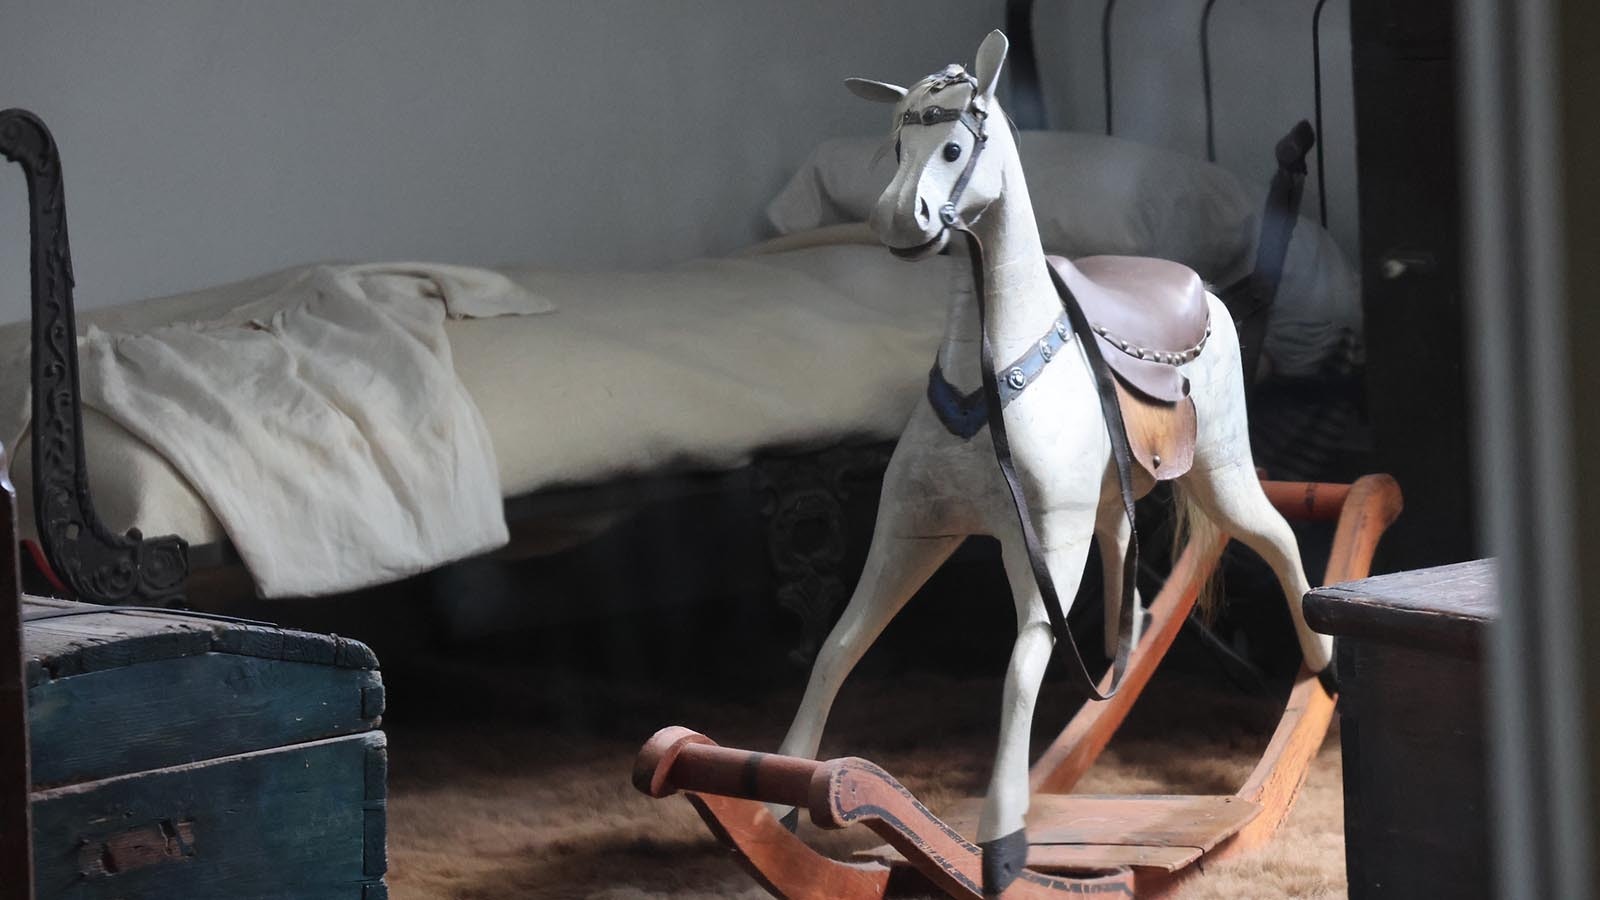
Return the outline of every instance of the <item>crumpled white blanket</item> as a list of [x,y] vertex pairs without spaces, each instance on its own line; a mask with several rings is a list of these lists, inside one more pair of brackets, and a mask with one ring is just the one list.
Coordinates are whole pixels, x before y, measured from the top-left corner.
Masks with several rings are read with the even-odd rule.
[[[91,326],[78,342],[84,406],[103,413],[163,454],[211,507],[266,597],[309,595],[329,590],[325,572],[339,571],[342,584],[386,582],[503,545],[508,540],[495,454],[481,414],[456,375],[443,323],[450,318],[537,314],[555,307],[496,272],[463,267],[413,263],[303,266],[250,282],[242,304],[239,284],[184,297],[189,322],[122,333]],[[21,366],[0,375],[0,432],[14,448],[30,424],[25,354]]]

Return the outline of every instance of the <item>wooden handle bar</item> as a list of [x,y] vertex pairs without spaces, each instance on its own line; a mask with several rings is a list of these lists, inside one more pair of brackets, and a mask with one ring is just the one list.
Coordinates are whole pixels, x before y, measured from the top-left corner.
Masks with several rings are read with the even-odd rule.
[[636,762],[633,779],[636,788],[653,797],[664,797],[681,790],[801,807],[808,806],[811,780],[821,764],[814,760],[721,747],[702,735],[682,727],[674,726],[660,730],[643,747]]
[[1292,521],[1314,521],[1321,522],[1334,521],[1339,517],[1352,485],[1330,483],[1271,481],[1263,480],[1261,484],[1269,500],[1284,516]]

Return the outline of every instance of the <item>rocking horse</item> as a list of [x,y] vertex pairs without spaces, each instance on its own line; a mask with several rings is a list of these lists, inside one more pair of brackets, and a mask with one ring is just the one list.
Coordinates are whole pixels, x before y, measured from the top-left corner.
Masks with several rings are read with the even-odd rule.
[[[1162,894],[1199,861],[1238,852],[1265,841],[1285,816],[1332,717],[1331,640],[1308,630],[1300,608],[1309,585],[1287,516],[1338,522],[1326,582],[1364,577],[1378,538],[1400,510],[1399,490],[1387,476],[1369,476],[1349,485],[1260,482],[1251,459],[1238,340],[1231,317],[1193,271],[1172,262],[1132,257],[1047,258],[1041,246],[1017,147],[995,95],[1008,41],[996,30],[981,43],[974,73],[953,65],[906,88],[857,78],[846,83],[859,97],[895,105],[893,139],[899,168],[871,215],[870,226],[895,255],[914,261],[942,251],[956,231],[967,237],[973,268],[973,293],[956,298],[923,402],[911,416],[888,467],[870,552],[854,594],[815,662],[800,709],[776,756],[724,748],[685,728],[664,728],[639,753],[634,785],[654,797],[684,791],[711,828],[768,890],[781,897],[878,898],[906,885],[900,874],[913,872],[954,897],[1038,897],[1085,893]],[[1016,608],[1018,630],[1005,680],[999,744],[986,796],[937,819],[887,773],[863,759],[814,760],[827,715],[844,678],[896,613],[967,535],[998,537]],[[1222,797],[1066,795],[1108,742],[1188,616],[1229,535],[1237,537],[1271,565],[1288,604],[1305,663],[1261,764],[1238,794]],[[1159,481],[1171,481],[1191,537],[1144,621],[1133,579],[1137,555],[1132,505]],[[1060,644],[1091,699],[1029,771],[1029,734],[1035,701],[1052,648]],[[1107,674],[1095,681],[1065,624],[1093,540],[1104,564]],[[847,864],[819,855],[792,834],[799,806],[824,828],[863,822],[889,843]]]

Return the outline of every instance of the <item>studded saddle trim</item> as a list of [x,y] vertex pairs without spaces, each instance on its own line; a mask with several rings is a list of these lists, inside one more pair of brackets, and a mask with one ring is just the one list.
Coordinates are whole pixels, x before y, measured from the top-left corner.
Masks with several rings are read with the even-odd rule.
[[1124,353],[1135,358],[1174,366],[1185,364],[1194,360],[1200,355],[1210,337],[1211,329],[1208,322],[1204,333],[1198,343],[1186,350],[1178,351],[1164,351],[1148,349],[1121,338],[1104,327],[1091,325],[1093,331],[1112,346]]

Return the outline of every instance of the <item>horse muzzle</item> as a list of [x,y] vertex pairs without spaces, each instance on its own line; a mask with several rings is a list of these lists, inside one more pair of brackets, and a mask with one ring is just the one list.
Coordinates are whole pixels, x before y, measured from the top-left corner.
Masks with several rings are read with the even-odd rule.
[[888,248],[893,255],[899,258],[910,261],[918,261],[941,252],[949,242],[950,228],[942,228],[929,239],[923,243],[907,247],[899,247],[887,244]]

